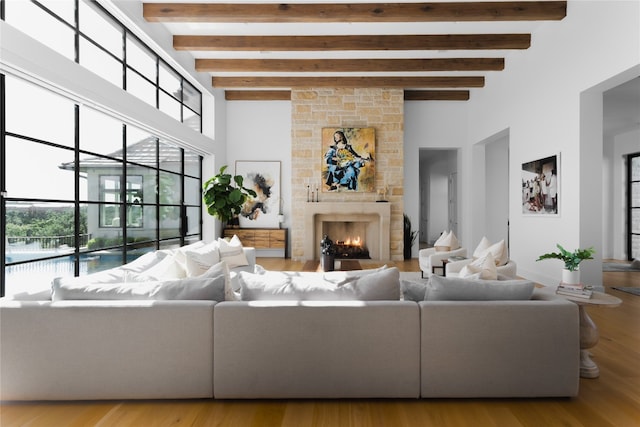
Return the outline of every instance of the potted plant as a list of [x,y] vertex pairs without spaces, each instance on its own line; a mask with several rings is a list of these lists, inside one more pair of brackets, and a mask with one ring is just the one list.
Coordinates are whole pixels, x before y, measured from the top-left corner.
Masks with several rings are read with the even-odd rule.
[[239,175],[233,176],[225,172],[228,166],[224,165],[220,169],[219,173],[207,180],[203,185],[203,201],[207,208],[207,212],[218,219],[225,224],[234,220],[241,211],[243,205],[249,196],[256,197],[257,195],[255,191],[243,186],[243,177]]
[[411,259],[412,251],[412,247],[415,241],[419,231],[412,231],[412,225],[409,216],[405,213],[403,215],[404,221],[403,240],[404,246],[403,251],[404,259],[407,260]]
[[572,252],[570,252],[565,249],[559,244],[556,245],[560,252],[552,252],[541,255],[536,261],[547,259],[558,259],[564,261],[564,267],[563,271],[562,282],[568,284],[580,284],[579,264],[584,260],[593,259],[593,255],[596,250],[592,247],[585,249],[577,249]]

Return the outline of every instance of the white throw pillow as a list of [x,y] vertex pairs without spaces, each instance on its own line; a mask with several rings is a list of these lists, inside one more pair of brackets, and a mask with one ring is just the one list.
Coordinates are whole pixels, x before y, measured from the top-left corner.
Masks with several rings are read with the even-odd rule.
[[120,269],[134,273],[141,273],[157,264],[169,255],[165,252],[159,251],[153,251],[144,254],[136,259],[130,262],[119,267]]
[[236,234],[228,241],[222,238],[218,238],[220,260],[225,261],[230,269],[237,267],[250,265],[244,252],[242,244]]
[[241,288],[241,296],[243,301],[262,300],[322,300],[326,301],[351,300],[398,300],[400,295],[399,270],[393,267],[375,273],[363,275],[355,280],[339,286],[334,283],[327,281],[322,273],[308,272],[280,272],[270,271],[263,274],[254,274],[241,271],[238,276]]
[[386,264],[380,267],[372,269],[365,269],[345,271],[339,271],[325,272],[323,276],[325,280],[339,286],[343,285],[356,280],[361,277],[365,275],[376,273],[384,270],[388,268]]
[[177,253],[173,255],[167,256],[158,263],[154,265],[150,268],[138,274],[131,273],[127,276],[129,281],[136,282],[155,281],[175,279],[181,279],[186,277],[186,273],[180,262],[178,262]]
[[439,238],[434,242],[434,246],[435,250],[439,252],[442,251],[449,251],[450,249],[448,244],[447,243],[448,238],[449,234],[449,231],[445,230],[441,233],[441,234]]
[[497,270],[495,260],[490,252],[479,258],[464,266],[458,276],[463,278],[477,274],[479,274],[481,279],[488,280],[497,280]]
[[162,281],[150,281],[139,283],[94,283],[81,286],[75,285],[69,285],[53,286],[52,301],[69,300],[201,300],[224,301],[225,277],[223,273],[215,277],[199,278],[190,278]]
[[166,250],[170,255],[174,255],[177,262],[181,264],[182,268],[186,270],[186,252],[192,250],[196,249],[205,245],[204,241],[199,241],[174,249]]
[[447,234],[446,230],[443,234],[434,244],[436,251],[449,251],[454,250],[460,248],[459,242],[453,231],[449,231]]
[[121,267],[114,268],[78,277],[69,276],[65,277],[57,277],[52,280],[52,287],[59,286],[82,286],[89,283],[117,283],[126,282],[130,274]]
[[502,240],[492,245],[486,249],[485,253],[491,253],[495,261],[496,265],[504,265],[508,261],[507,256],[507,250],[505,241]]
[[473,255],[474,258],[480,258],[487,254],[487,253],[491,253],[494,258],[496,265],[499,266],[506,265],[508,262],[508,250],[504,239],[492,245],[489,240],[485,236],[483,238],[474,252]]
[[217,241],[196,248],[185,251],[185,268],[187,277],[196,277],[202,275],[214,265],[220,261],[219,249],[219,245]]
[[462,278],[444,277],[433,275],[430,277],[429,288],[425,296],[425,300],[436,301],[483,301],[506,300],[530,300],[535,286],[533,282],[526,280],[508,280],[504,281],[490,280],[482,280]]

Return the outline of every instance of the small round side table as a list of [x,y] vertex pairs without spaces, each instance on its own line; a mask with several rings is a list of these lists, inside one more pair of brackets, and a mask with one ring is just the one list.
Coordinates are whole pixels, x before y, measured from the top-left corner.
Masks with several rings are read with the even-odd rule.
[[595,324],[586,311],[585,306],[606,307],[612,308],[618,306],[622,303],[621,299],[611,295],[594,291],[591,298],[587,299],[565,295],[559,295],[579,305],[580,336],[580,376],[583,378],[599,378],[599,369],[597,365],[591,358],[589,350],[597,344],[599,337],[598,329]]

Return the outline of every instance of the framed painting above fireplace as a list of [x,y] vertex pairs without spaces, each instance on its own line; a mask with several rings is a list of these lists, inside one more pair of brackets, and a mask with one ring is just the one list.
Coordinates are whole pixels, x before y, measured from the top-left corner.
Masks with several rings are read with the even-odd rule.
[[359,192],[375,192],[375,128],[322,128],[322,192],[340,192],[344,191]]

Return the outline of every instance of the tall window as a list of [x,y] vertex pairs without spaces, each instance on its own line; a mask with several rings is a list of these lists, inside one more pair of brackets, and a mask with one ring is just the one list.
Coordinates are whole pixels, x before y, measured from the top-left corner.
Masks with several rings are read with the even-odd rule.
[[[151,250],[173,247],[201,239],[201,177],[202,157],[197,153],[177,146],[149,132],[14,76],[0,74],[0,213],[2,237],[0,244],[0,295],[28,291],[30,286],[45,288],[53,277],[83,275],[126,263]],[[30,1],[0,1],[0,11],[4,11],[3,19],[72,60],[139,96],[127,83],[136,80],[137,87],[150,86],[152,105],[194,129],[201,131],[201,94],[179,74],[96,3],[84,0]]]
[[627,205],[628,209],[627,218],[628,229],[627,238],[627,256],[629,261],[636,259],[640,259],[640,152],[627,155]]
[[4,7],[4,20],[30,36],[117,86],[121,87],[147,103],[197,131],[202,133],[202,94],[187,80],[101,6],[93,0],[58,0],[52,1],[0,0],[0,6]]

